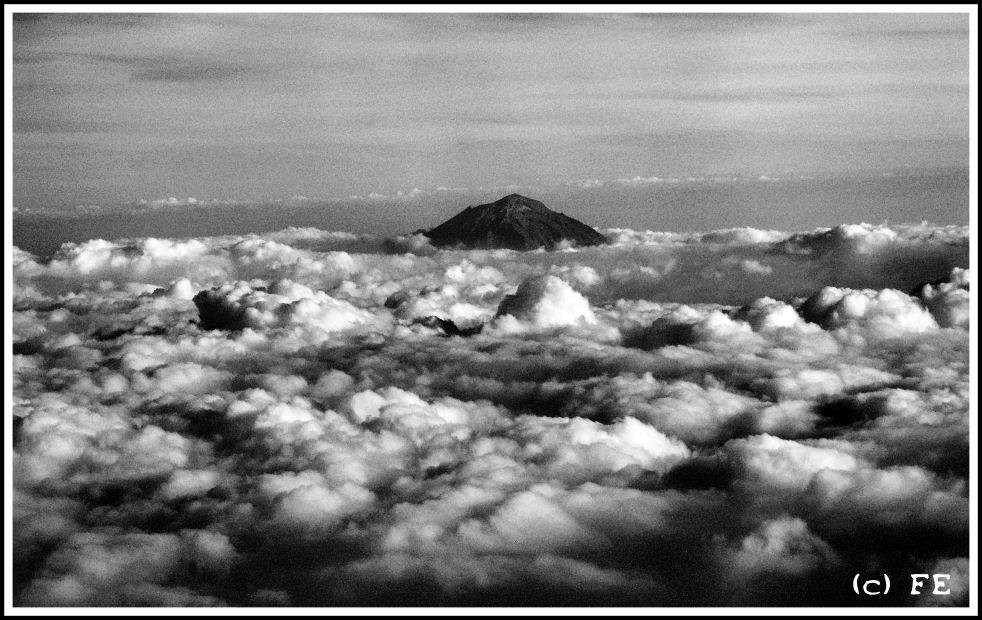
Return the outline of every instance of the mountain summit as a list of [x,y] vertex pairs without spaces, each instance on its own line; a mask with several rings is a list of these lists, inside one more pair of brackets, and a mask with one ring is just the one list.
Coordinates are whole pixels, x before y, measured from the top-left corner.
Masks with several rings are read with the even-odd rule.
[[552,249],[565,240],[581,246],[605,244],[607,239],[591,227],[571,217],[547,208],[542,202],[517,194],[511,194],[491,203],[467,208],[438,226],[424,233],[437,246],[461,246],[465,248],[531,250],[542,247]]

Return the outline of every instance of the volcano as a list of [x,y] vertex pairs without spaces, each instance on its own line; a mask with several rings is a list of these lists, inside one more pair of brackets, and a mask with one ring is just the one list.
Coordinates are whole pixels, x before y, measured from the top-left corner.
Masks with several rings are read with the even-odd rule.
[[511,194],[491,203],[467,208],[438,226],[424,233],[434,245],[442,247],[460,247],[470,249],[497,249],[532,250],[540,248],[553,249],[565,242],[580,246],[589,246],[607,243],[607,239],[593,228],[571,217],[547,208],[542,202],[517,194]]

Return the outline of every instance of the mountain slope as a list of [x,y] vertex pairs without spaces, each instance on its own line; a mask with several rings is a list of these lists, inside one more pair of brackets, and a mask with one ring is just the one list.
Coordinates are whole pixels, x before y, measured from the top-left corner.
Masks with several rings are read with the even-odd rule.
[[467,248],[531,250],[543,247],[550,249],[565,241],[581,246],[598,245],[608,242],[605,237],[589,226],[573,218],[549,209],[541,202],[516,194],[511,194],[492,203],[476,206],[470,206],[445,222],[425,233],[434,245],[448,247],[458,246]]

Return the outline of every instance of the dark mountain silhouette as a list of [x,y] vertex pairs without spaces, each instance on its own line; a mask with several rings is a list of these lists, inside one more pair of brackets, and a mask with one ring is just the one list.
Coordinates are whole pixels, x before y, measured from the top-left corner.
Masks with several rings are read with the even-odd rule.
[[470,206],[445,222],[423,234],[430,238],[433,245],[447,247],[461,246],[465,248],[531,250],[542,247],[552,249],[565,240],[580,246],[605,244],[608,239],[594,229],[569,216],[549,209],[541,202],[516,194],[511,194],[492,203],[476,206]]

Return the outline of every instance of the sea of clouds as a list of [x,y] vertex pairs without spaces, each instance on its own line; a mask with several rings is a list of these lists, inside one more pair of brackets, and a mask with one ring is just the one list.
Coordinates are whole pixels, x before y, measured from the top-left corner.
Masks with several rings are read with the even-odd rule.
[[[647,605],[966,605],[968,600],[969,474],[969,229],[924,226],[847,225],[801,233],[741,229],[685,234],[609,229],[610,246],[537,252],[437,250],[422,235],[387,238],[297,228],[261,235],[68,243],[47,262],[14,248],[13,366],[14,603],[27,606]],[[903,583],[883,599],[857,598],[851,584],[856,574],[946,573],[952,595],[912,597]]]

